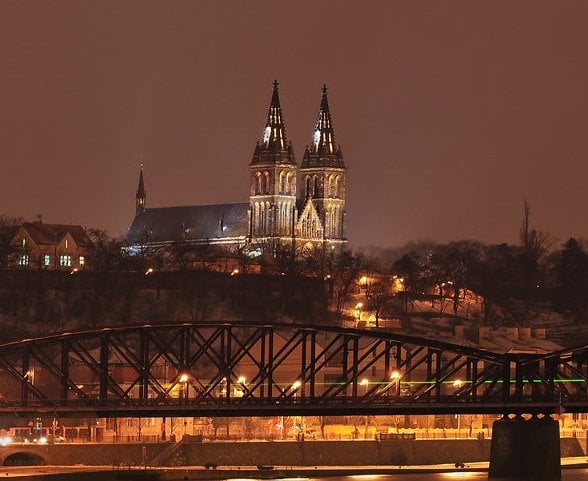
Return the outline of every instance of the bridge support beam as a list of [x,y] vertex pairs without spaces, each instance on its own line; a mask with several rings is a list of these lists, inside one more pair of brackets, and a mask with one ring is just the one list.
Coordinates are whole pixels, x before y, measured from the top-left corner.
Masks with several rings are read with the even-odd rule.
[[561,462],[559,430],[559,423],[547,415],[540,419],[535,416],[528,420],[518,416],[512,419],[505,417],[494,422],[491,446],[489,472],[488,479],[499,479],[504,478],[516,480],[555,481],[561,481]]

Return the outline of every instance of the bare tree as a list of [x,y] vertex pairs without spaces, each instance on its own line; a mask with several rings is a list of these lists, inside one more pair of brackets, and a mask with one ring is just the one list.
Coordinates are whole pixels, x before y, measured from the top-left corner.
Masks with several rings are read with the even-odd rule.
[[526,198],[524,201],[523,217],[520,229],[520,241],[529,261],[537,265],[541,259],[549,250],[553,243],[551,236],[547,233],[531,227],[531,210]]
[[20,226],[26,221],[21,217],[16,217],[0,215],[0,267],[8,267],[12,256],[16,254],[22,253],[23,246],[13,244],[12,242],[16,233]]
[[389,286],[380,281],[372,281],[367,282],[365,286],[365,296],[368,302],[368,308],[373,310],[376,324],[376,327],[379,327],[379,319],[383,310],[392,296]]
[[523,217],[520,230],[520,241],[523,252],[521,262],[525,296],[528,300],[531,293],[540,283],[539,279],[541,275],[540,263],[552,245],[552,240],[549,234],[531,227],[531,210],[526,198],[524,202]]

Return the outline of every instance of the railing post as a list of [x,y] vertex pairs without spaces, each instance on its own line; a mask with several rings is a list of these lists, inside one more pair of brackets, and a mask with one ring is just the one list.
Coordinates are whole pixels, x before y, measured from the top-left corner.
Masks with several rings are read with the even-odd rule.
[[109,351],[110,341],[106,334],[101,338],[100,357],[100,393],[99,397],[102,404],[106,404],[108,396],[108,383]]
[[501,392],[502,396],[502,402],[508,402],[510,397],[510,386],[511,372],[510,374],[511,366],[511,359],[509,355],[504,355],[503,359],[503,363],[501,376],[502,384],[502,388]]
[[310,398],[314,399],[316,395],[315,391],[316,373],[316,331],[313,330],[311,333],[311,351],[310,358],[311,356],[310,375]]
[[139,370],[140,374],[139,398],[141,404],[146,404],[148,399],[148,386],[149,364],[149,340],[144,327],[140,332]]
[[27,344],[24,349],[22,353],[22,372],[21,395],[21,402],[23,406],[27,406],[29,399],[29,384],[31,380],[31,377],[29,361],[29,348]]
[[64,406],[68,404],[69,382],[69,342],[66,338],[61,341],[61,401]]

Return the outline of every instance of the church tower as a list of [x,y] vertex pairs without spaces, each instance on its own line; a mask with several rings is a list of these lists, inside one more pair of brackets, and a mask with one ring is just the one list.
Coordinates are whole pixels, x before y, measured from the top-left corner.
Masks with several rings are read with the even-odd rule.
[[[345,210],[345,180],[346,170],[340,146],[336,147],[333,127],[328,100],[326,84],[323,88],[317,122],[314,130],[311,147],[306,148],[300,170],[299,204],[302,205],[300,218],[297,225],[297,237],[309,239],[316,238],[322,233],[322,240],[333,245],[345,242],[344,226]],[[320,221],[320,232],[315,221],[311,219],[312,215],[316,215]]]
[[274,247],[277,241],[292,241],[296,212],[296,163],[292,146],[287,140],[278,90],[278,82],[274,81],[271,100],[261,142],[257,143],[250,165],[250,206],[249,210],[250,226],[249,236],[254,241],[271,242]]
[[143,162],[140,165],[140,173],[138,186],[136,194],[136,216],[138,216],[144,212],[146,208],[146,193],[144,185],[143,170]]

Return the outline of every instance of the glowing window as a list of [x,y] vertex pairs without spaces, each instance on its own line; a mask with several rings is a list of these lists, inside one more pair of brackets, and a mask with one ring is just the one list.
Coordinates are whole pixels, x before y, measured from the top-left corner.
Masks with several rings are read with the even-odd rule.
[[44,256],[44,266],[50,266],[51,262],[51,256],[47,254],[45,255]]
[[72,257],[69,255],[60,255],[60,266],[65,267],[71,267],[72,263]]
[[28,266],[29,262],[29,256],[27,255],[21,255],[19,258],[19,265],[22,266]]
[[80,266],[84,266],[85,264],[85,257],[83,256],[79,256],[79,264]]

